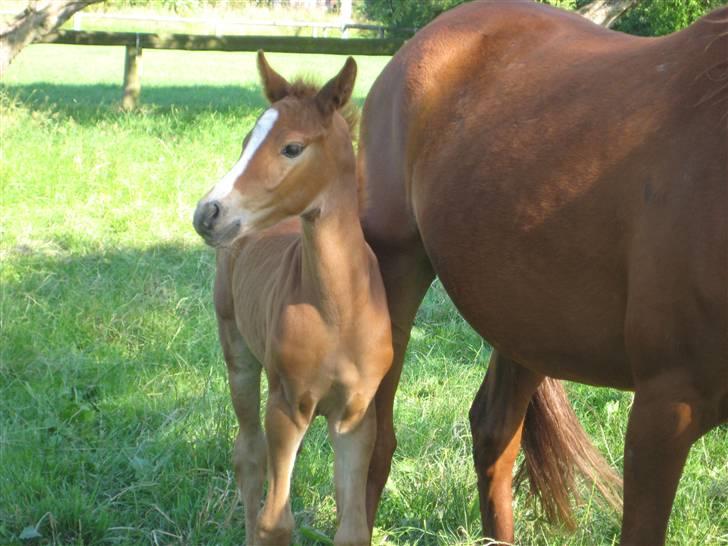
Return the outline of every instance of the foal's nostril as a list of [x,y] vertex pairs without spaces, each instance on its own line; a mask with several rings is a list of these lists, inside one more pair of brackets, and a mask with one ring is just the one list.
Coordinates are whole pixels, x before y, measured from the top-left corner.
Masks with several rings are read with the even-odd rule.
[[214,202],[210,203],[210,210],[211,208],[210,219],[212,220],[216,219],[219,215],[220,211],[220,207],[218,203],[219,202]]
[[207,204],[206,207],[203,224],[206,229],[211,229],[220,214],[221,208],[217,201],[214,201]]
[[200,234],[204,236],[210,233],[213,229],[214,225],[221,214],[221,207],[218,201],[214,201],[212,202],[199,204],[195,212],[193,220],[194,227]]

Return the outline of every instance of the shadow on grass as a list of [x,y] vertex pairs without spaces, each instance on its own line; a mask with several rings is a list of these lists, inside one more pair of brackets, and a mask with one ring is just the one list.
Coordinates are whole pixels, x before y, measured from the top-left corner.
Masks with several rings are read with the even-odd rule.
[[[214,273],[214,255],[200,243],[198,247],[164,244],[143,248],[110,248],[78,239],[72,236],[60,236],[33,247],[21,245],[7,252],[3,259],[9,273],[2,284],[2,306],[4,316],[14,319],[3,323],[4,342],[0,351],[5,370],[24,366],[41,358],[44,353],[55,348],[65,351],[93,352],[111,347],[118,349],[120,358],[134,357],[136,350],[159,349],[161,355],[170,347],[170,341],[164,337],[167,329],[182,327],[185,318],[194,318],[194,314],[204,314],[208,322],[212,320],[211,284]],[[13,349],[15,354],[11,361],[4,357]],[[155,320],[145,324],[148,315],[155,315]]]
[[[6,252],[2,259],[7,266],[0,289],[1,334],[0,359],[0,486],[0,544],[20,544],[21,530],[38,525],[43,544],[157,543],[240,544],[244,539],[243,511],[237,500],[230,457],[236,425],[229,397],[225,368],[218,342],[212,302],[214,253],[202,245],[161,244],[145,248],[107,248],[72,237],[59,237],[33,248],[20,246]],[[302,449],[293,490],[293,507],[298,524],[327,530],[333,524],[331,452],[323,423],[318,423]],[[300,544],[315,544],[301,537]]]
[[78,85],[42,83],[20,85],[14,84],[0,86],[16,102],[32,110],[51,110],[63,117],[73,117],[77,122],[92,124],[99,120],[125,116],[175,112],[198,115],[213,112],[224,114],[234,113],[240,109],[263,108],[266,102],[258,86],[143,86],[141,94],[140,109],[131,113],[121,112],[120,105],[122,91],[121,86],[108,84]]
[[[120,108],[122,90],[120,85],[103,84],[81,85],[42,83],[20,84],[0,85],[0,91],[4,91],[15,102],[31,110],[49,110],[62,118],[73,118],[76,123],[91,125],[101,120],[107,120],[120,117],[174,113],[179,116],[193,118],[214,113],[224,115],[249,114],[252,109],[263,109],[267,104],[259,86],[160,86],[150,85],[142,87],[140,108],[132,113],[123,112]],[[364,99],[358,96],[355,101],[361,106]]]
[[195,543],[241,543],[243,536],[230,469],[229,456],[234,422],[214,322],[211,297],[214,256],[204,247],[163,244],[145,248],[100,248],[76,239],[55,239],[38,248],[17,247],[2,258],[7,267],[0,290],[0,309],[3,315],[0,354],[0,421],[3,432],[0,453],[0,487],[4,498],[0,506],[0,544],[17,543],[21,530],[42,520],[42,543],[97,544],[108,541],[130,543],[178,540]]
[[[0,349],[0,419],[4,442],[13,448],[0,450],[0,489],[6,493],[0,512],[0,543],[18,543],[18,533],[42,520],[43,543],[95,544],[102,543],[181,542],[195,544],[240,544],[243,539],[243,512],[237,502],[230,461],[235,424],[217,337],[211,300],[214,254],[202,245],[163,244],[142,248],[96,246],[79,238],[54,238],[38,248],[17,247],[3,257],[8,267],[0,292],[3,343]],[[297,524],[331,532],[336,520],[332,502],[331,455],[324,424],[320,421],[307,437],[297,465],[292,498]],[[409,543],[410,531],[400,531],[391,543]],[[452,512],[444,521],[455,526],[460,515]],[[423,543],[428,543],[416,529],[411,531]],[[430,303],[439,306],[443,292]],[[300,536],[300,544],[317,543]]]

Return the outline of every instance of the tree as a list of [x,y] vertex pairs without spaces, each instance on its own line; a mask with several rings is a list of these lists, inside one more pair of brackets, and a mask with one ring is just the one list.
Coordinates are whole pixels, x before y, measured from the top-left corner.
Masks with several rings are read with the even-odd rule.
[[625,13],[616,23],[615,28],[621,31],[644,36],[655,36],[668,34],[684,28],[700,17],[716,8],[728,4],[728,0],[641,0]]
[[2,77],[15,56],[27,45],[51,33],[59,27],[75,13],[91,4],[97,3],[104,0],[29,0],[27,7],[8,24],[4,28],[0,28],[0,77]]
[[638,0],[595,0],[583,5],[577,9],[578,13],[599,25],[611,28],[614,24],[624,13],[635,5]]

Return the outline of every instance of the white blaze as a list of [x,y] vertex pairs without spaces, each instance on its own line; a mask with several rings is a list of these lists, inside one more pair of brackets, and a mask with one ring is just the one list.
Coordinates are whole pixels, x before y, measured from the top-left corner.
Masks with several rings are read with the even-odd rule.
[[208,195],[207,200],[210,201],[221,200],[228,196],[232,189],[236,181],[244,172],[248,164],[273,127],[278,117],[278,111],[270,107],[259,119],[253,130],[249,141],[237,163],[232,168],[215,186]]

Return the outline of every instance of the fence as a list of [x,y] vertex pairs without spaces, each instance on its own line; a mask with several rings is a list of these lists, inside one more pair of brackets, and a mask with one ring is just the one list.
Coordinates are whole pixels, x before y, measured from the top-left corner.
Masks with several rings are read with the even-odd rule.
[[[313,37],[318,37],[321,32],[325,38],[329,30],[340,30],[342,38],[349,38],[349,30],[364,30],[376,32],[379,38],[384,38],[386,31],[391,30],[381,25],[354,23],[351,19],[344,17],[336,21],[320,22],[286,19],[270,20],[240,19],[222,18],[218,15],[203,18],[172,16],[116,14],[102,13],[86,13],[79,11],[72,17],[73,30],[78,31],[83,30],[84,20],[96,21],[100,20],[152,22],[165,24],[172,23],[195,25],[208,30],[209,33],[219,37],[223,35],[231,29],[239,30],[251,27],[264,27],[302,29],[312,29]],[[396,29],[400,32],[413,33],[415,29]]]
[[404,38],[320,38],[293,36],[244,36],[236,35],[220,36],[185,34],[155,34],[149,33],[85,31],[66,30],[57,32],[46,37],[42,42],[61,44],[106,46],[124,46],[126,50],[122,103],[122,108],[129,110],[135,108],[138,103],[141,91],[140,67],[143,49],[169,49],[203,51],[256,51],[260,49],[271,52],[307,53],[349,55],[393,55],[404,42]]

